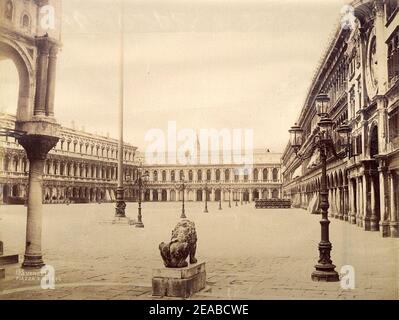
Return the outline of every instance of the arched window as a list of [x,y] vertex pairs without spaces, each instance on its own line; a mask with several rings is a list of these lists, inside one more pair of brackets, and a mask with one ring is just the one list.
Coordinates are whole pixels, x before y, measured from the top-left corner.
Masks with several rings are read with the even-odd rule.
[[220,171],[218,168],[216,171],[216,181],[220,181]]
[[5,12],[5,18],[9,20],[12,20],[13,16],[14,6],[11,0],[7,1],[5,5],[5,9],[4,14]]
[[198,181],[202,181],[202,170],[198,170],[197,175],[197,179]]
[[266,167],[264,170],[263,168],[263,181],[267,181],[268,172],[266,171],[268,171]]
[[171,181],[175,181],[175,172],[173,169],[171,172]]
[[255,168],[253,172],[253,180],[256,181],[258,180],[258,176],[259,174],[258,169]]
[[249,175],[248,169],[244,169],[244,181],[248,181]]
[[181,170],[180,169],[179,176],[180,181],[183,181],[184,179],[184,172],[185,171]]
[[227,169],[225,171],[225,179],[226,181],[230,181],[230,171],[231,170]]
[[164,169],[162,172],[162,181],[166,181],[166,172]]
[[193,171],[191,170],[189,170],[189,181],[192,181],[193,179]]
[[211,170],[208,169],[207,172],[207,181],[210,181],[211,179]]
[[26,14],[25,13],[22,17],[22,21],[21,22],[22,28],[28,30],[29,32],[30,28],[30,19],[28,15]]
[[272,172],[273,180],[275,183],[278,179],[278,169],[276,168],[274,168]]
[[236,169],[234,169],[234,179],[235,181],[239,181],[239,171],[236,167]]
[[153,176],[153,181],[157,182],[158,180],[158,172],[156,171],[154,171]]

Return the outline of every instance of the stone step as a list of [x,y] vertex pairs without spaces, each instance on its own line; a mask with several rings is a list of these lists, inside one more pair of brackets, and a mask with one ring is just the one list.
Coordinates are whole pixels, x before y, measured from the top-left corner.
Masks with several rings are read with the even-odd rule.
[[16,264],[19,263],[19,256],[16,254],[12,255],[0,255],[0,266],[8,265],[12,264]]

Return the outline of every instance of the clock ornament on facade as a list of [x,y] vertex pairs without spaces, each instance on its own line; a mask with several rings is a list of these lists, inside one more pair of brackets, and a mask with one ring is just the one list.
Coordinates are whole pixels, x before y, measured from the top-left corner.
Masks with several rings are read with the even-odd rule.
[[375,29],[373,29],[370,34],[367,46],[366,72],[366,86],[369,97],[371,99],[377,94],[378,90],[378,61],[376,51],[376,40]]

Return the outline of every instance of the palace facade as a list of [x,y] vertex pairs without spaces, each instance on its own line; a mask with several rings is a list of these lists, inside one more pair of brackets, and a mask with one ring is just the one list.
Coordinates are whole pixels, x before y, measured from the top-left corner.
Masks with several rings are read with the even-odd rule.
[[[345,121],[352,126],[352,144],[350,157],[343,160],[328,159],[328,184],[331,216],[344,220],[370,231],[380,231],[383,237],[399,237],[398,211],[399,199],[399,13],[399,2],[395,0],[363,1],[352,2],[354,18],[352,28],[339,27],[325,54],[312,82],[297,122],[304,130],[305,140],[301,151],[310,150],[317,119],[314,103],[316,95],[322,92],[329,94],[331,102],[329,113],[334,123],[333,130]],[[302,162],[295,157],[293,148],[288,144],[282,156],[282,167],[284,180],[283,187],[284,196],[291,198],[293,205],[307,209],[311,212],[317,212],[321,170],[316,154],[313,158]]]
[[[183,191],[185,200],[190,201],[203,201],[207,198],[208,201],[243,201],[250,202],[256,199],[264,199],[281,198],[282,193],[281,164],[281,154],[270,152],[266,150],[255,150],[253,153],[253,164],[249,167],[232,163],[214,164],[167,165],[163,164],[149,165],[144,163],[143,169],[149,176],[143,196],[146,201],[180,201],[183,197]],[[184,191],[182,186],[184,180]]]
[[[45,164],[43,180],[43,203],[64,203],[109,202],[115,200],[115,193],[117,182],[117,174],[118,144],[117,140],[71,128],[62,127],[60,139],[55,148],[50,151]],[[0,204],[20,204],[25,202],[27,194],[29,163],[24,150],[15,138],[2,136],[0,140]],[[132,181],[137,173],[135,162],[135,155],[137,148],[129,144],[124,145],[124,164],[125,196],[127,200],[134,200],[136,195]],[[0,128],[15,129],[15,117],[7,114],[0,114]]]
[[[266,150],[258,150],[253,153],[254,164],[247,168],[240,165],[227,164],[215,165],[150,165],[144,164],[143,168],[148,174],[149,178],[142,191],[142,200],[147,201],[181,201],[183,196],[181,185],[184,178],[185,184],[185,201],[204,201],[206,196],[209,201],[219,201],[221,196],[223,201],[252,201],[259,199],[281,198],[282,193],[281,164],[281,154],[271,153]],[[45,164],[43,180],[43,203],[72,203],[111,202],[115,200],[115,192],[117,184],[117,140],[71,128],[62,127],[60,140],[56,146],[50,151]],[[29,163],[24,150],[15,138],[3,136],[0,140],[0,204],[24,204],[27,194]],[[138,174],[138,164],[143,158],[134,146],[125,143],[124,150],[124,181],[126,201],[136,201],[138,197],[138,186],[135,182]],[[0,113],[0,128],[15,129],[15,116]]]

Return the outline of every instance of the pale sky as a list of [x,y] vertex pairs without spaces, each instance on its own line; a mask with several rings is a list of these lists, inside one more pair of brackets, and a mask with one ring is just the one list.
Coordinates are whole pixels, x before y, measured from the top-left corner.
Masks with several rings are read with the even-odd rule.
[[[126,0],[125,11],[125,140],[144,150],[146,145],[144,139],[146,132],[154,128],[166,129],[168,121],[177,121],[177,128],[207,129],[238,128],[254,130],[254,140],[256,148],[268,148],[273,152],[282,152],[288,140],[288,130],[298,117],[317,64],[340,17],[340,11],[346,0],[144,0]],[[78,128],[84,126],[86,131],[107,134],[117,138],[119,42],[119,3],[114,0],[63,0],[64,17],[62,35],[63,48],[59,55],[56,90],[56,117],[59,122],[69,127],[73,120]],[[1,61],[0,66],[0,109],[12,113],[16,112],[16,69],[9,63]]]

